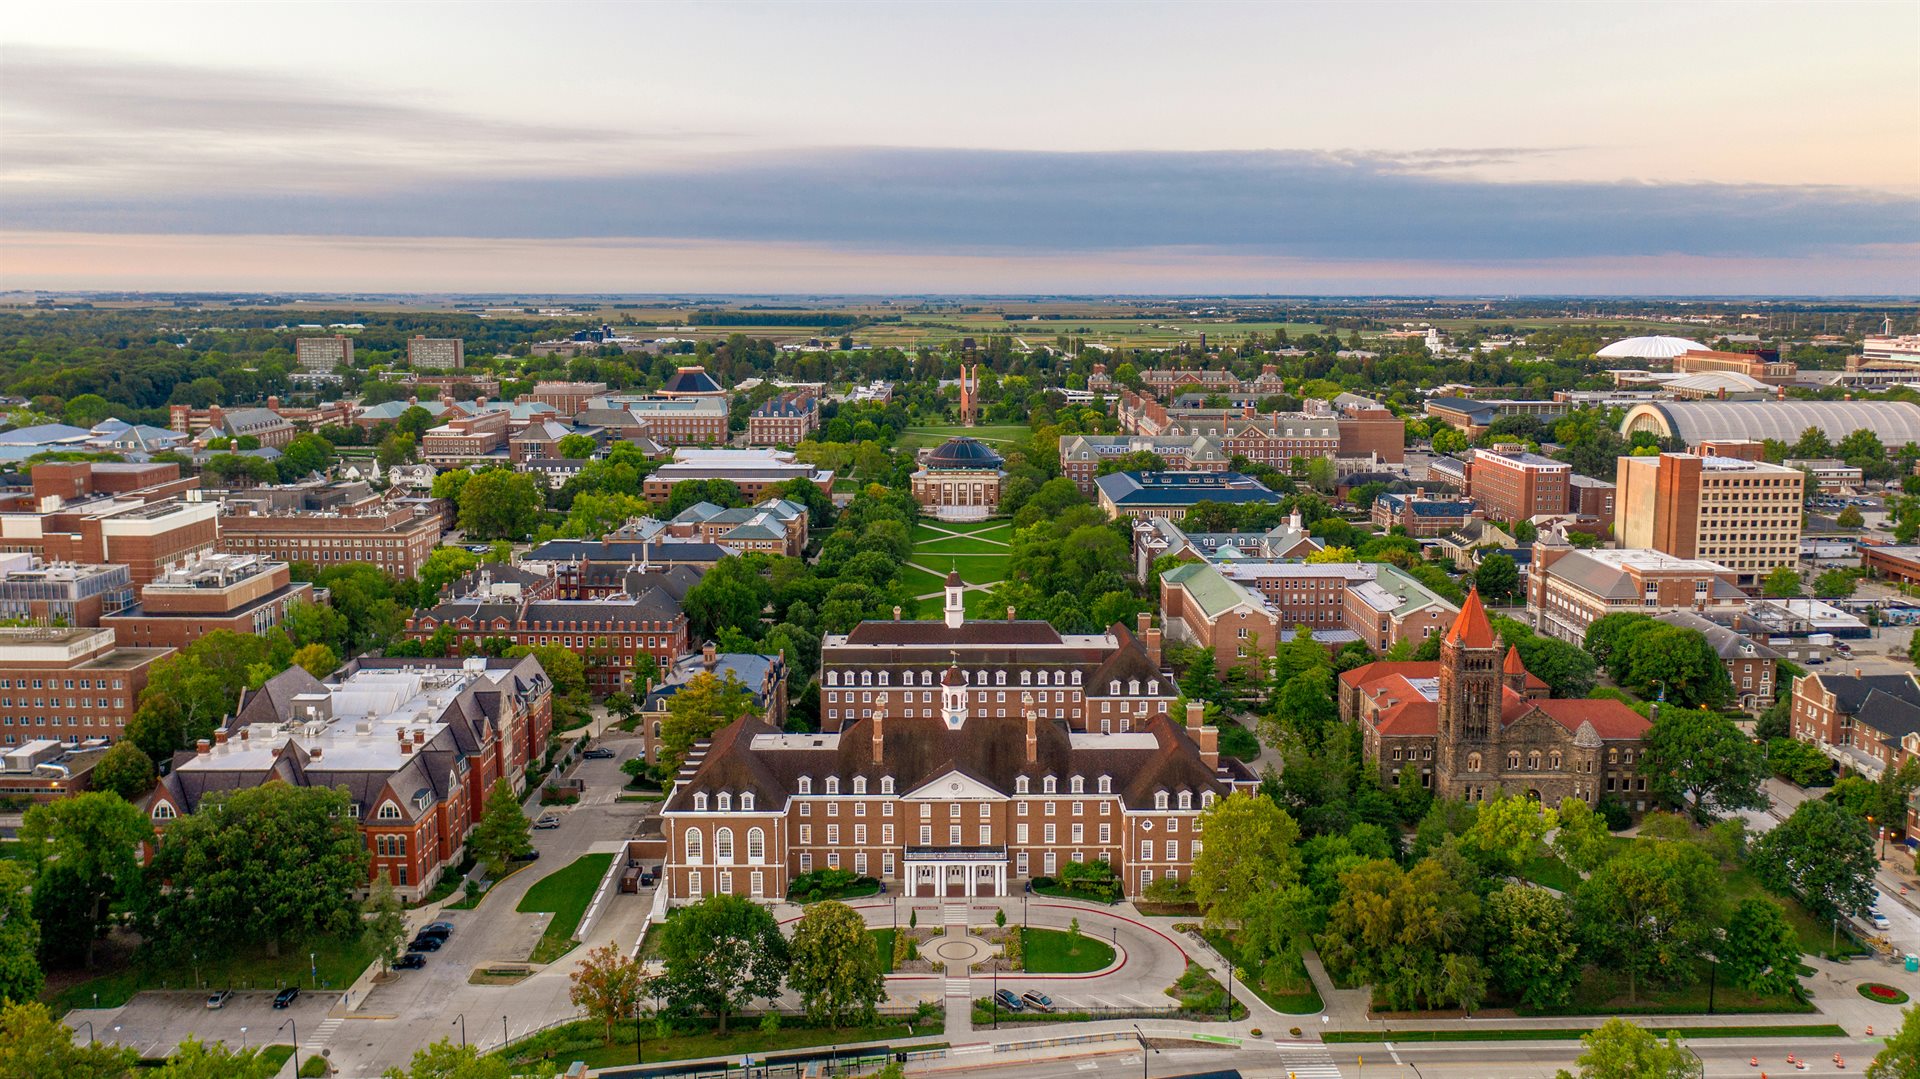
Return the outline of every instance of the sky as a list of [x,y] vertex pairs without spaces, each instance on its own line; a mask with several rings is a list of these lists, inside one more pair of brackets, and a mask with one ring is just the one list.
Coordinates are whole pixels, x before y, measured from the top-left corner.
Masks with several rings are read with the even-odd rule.
[[301,291],[775,292],[1920,294],[1920,33],[1920,3],[857,3],[67,3],[0,7],[0,288]]

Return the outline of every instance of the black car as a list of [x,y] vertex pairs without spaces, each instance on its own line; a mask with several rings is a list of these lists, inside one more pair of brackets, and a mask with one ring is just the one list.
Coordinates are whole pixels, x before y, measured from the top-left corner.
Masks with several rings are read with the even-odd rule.
[[454,928],[452,923],[444,921],[437,921],[422,928],[416,935],[422,937],[436,937],[443,941],[452,935]]
[[277,1010],[286,1009],[300,995],[300,989],[296,986],[289,986],[279,991],[273,998],[272,1007]]
[[603,747],[597,747],[586,750],[583,754],[584,759],[613,759],[617,754],[611,749]]
[[393,964],[393,969],[399,970],[422,969],[425,964],[425,956],[417,951],[408,951]]
[[540,851],[536,849],[531,849],[524,853],[512,855],[509,861],[516,862],[526,862],[535,861],[540,858]]
[[409,951],[431,952],[439,950],[444,942],[444,938],[434,936],[418,935],[406,946]]
[[1025,1007],[1019,997],[1010,990],[1000,990],[994,995],[1001,1008],[1014,1012],[1023,1011]]

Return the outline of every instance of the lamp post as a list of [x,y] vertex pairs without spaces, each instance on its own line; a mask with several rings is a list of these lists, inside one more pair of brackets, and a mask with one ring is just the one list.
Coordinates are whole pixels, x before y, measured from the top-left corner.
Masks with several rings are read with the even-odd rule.
[[317,990],[319,984],[317,974],[317,951],[310,951],[310,970],[314,986]]
[[461,1031],[461,1045],[464,1049],[467,1043],[464,1013],[458,1013],[454,1021],[450,1021],[450,1026],[454,1023],[458,1023]]
[[92,1022],[90,1020],[82,1022],[88,1028],[89,1046],[95,1045],[94,1027]]
[[1224,1018],[1229,1022],[1232,1018],[1234,969],[1230,960],[1227,966],[1226,1001]]
[[998,963],[996,959],[992,964],[992,988],[990,1000],[990,1007],[993,1019],[993,1028],[997,1031],[997,1012],[998,1000],[997,979]]
[[276,1034],[281,1030],[292,1027],[293,1046],[292,1061],[294,1073],[298,1075],[300,1069],[298,1057],[298,1044],[297,1021],[293,1016],[276,1028]]
[[240,1027],[240,1031],[242,1038],[242,1047],[244,1053],[246,1047],[248,1028],[247,1026]]
[[1149,1071],[1149,1053],[1159,1053],[1157,1049],[1151,1047],[1137,1024],[1130,1024],[1142,1048],[1143,1079],[1148,1079]]
[[502,1015],[503,1031],[502,1049],[504,1049],[509,1041],[508,1024],[508,1015]]

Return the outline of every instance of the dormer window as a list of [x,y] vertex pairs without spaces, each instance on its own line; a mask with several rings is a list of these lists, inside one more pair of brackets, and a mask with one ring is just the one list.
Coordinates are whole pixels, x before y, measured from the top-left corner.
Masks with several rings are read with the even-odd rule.
[[826,675],[826,684],[829,686],[838,686],[838,672],[829,670]]
[[1072,682],[1076,687],[1082,683],[1082,672],[1076,670],[1072,674]]
[[402,819],[401,809],[394,803],[389,801],[383,804],[378,811],[376,819],[384,821]]
[[878,676],[878,684],[883,687],[889,685],[889,672],[882,670]]
[[1204,791],[1201,796],[1201,805],[1203,809],[1209,807],[1214,803],[1216,797],[1213,791]]
[[1023,669],[1020,673],[1020,685],[1025,686],[1031,684],[1031,672]]
[[753,811],[755,804],[754,794],[750,792],[743,792],[740,801],[740,807],[742,811],[748,812]]
[[1006,674],[1005,670],[995,671],[995,685],[1006,685]]
[[177,815],[172,804],[165,802],[158,802],[154,807],[151,814],[153,820],[173,820]]
[[828,795],[837,795],[839,792],[839,777],[831,776],[825,780],[825,793]]
[[1149,696],[1157,695],[1158,691],[1158,684],[1157,680],[1149,680],[1147,691]]
[[1084,793],[1084,777],[1076,775],[1070,778],[1070,789],[1071,793],[1076,794]]
[[695,811],[702,812],[706,811],[708,807],[708,795],[704,792],[696,792],[693,797],[693,806]]
[[1169,802],[1168,792],[1162,790],[1155,793],[1154,805],[1157,810],[1164,810],[1168,808]]
[[1108,794],[1112,792],[1112,781],[1110,776],[1103,775],[1098,778],[1098,792],[1102,794]]
[[726,792],[720,792],[716,797],[716,807],[719,812],[727,812],[731,811],[732,805],[731,795]]
[[1190,792],[1183,791],[1178,794],[1178,807],[1182,810],[1188,810],[1192,808],[1192,796]]
[[893,777],[886,776],[881,778],[881,793],[887,795],[891,795],[895,793],[895,786]]
[[800,795],[811,795],[811,782],[810,777],[800,776],[797,782],[797,790]]
[[1043,793],[1050,794],[1056,793],[1057,789],[1057,778],[1051,775],[1049,775],[1043,778]]
[[1030,781],[1028,777],[1024,776],[1017,777],[1015,786],[1016,794],[1023,795],[1030,793]]
[[1130,696],[1135,696],[1139,695],[1140,689],[1140,685],[1138,679],[1134,679],[1128,681],[1128,692]]
[[1121,692],[1121,685],[1120,681],[1116,679],[1111,681],[1110,686],[1110,696],[1119,696]]
[[854,794],[859,795],[863,795],[867,793],[867,782],[865,776],[855,776],[852,782],[852,789]]
[[870,686],[872,683],[873,672],[869,670],[860,672],[860,684],[864,686]]

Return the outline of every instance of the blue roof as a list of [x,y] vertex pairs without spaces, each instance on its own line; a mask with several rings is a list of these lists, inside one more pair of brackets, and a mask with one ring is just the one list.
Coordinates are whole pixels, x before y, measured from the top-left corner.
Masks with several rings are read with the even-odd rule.
[[[723,681],[730,672],[753,694],[755,705],[764,707],[766,703],[761,696],[761,688],[769,671],[781,662],[779,656],[748,653],[717,653],[712,673]],[[707,671],[702,652],[690,652],[678,657],[662,684],[657,686],[645,697],[644,709],[654,711],[663,708],[666,701],[699,674]]]
[[0,445],[11,446],[43,446],[83,441],[92,436],[91,430],[61,423],[49,423],[20,428],[0,433]]
[[1410,510],[1416,517],[1462,517],[1470,514],[1475,504],[1470,500],[1453,500],[1425,499],[1402,493],[1384,493],[1377,496],[1377,500],[1385,503],[1393,513],[1398,513]]
[[1117,506],[1138,505],[1190,505],[1205,501],[1220,503],[1244,503],[1277,502],[1280,497],[1255,479],[1236,472],[1117,472],[1096,478],[1095,483],[1107,500]]

